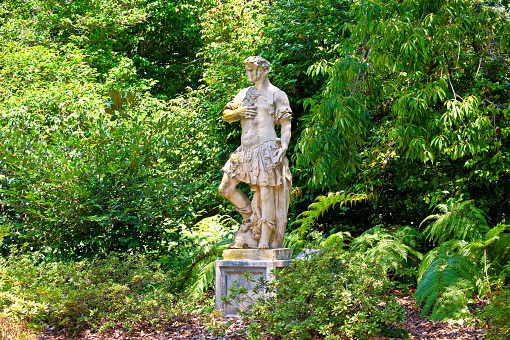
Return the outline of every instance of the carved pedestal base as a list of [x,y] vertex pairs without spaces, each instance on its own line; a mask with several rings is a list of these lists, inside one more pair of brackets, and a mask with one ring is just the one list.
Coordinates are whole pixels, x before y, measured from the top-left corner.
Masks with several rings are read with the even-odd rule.
[[[291,264],[292,249],[286,248],[278,248],[276,249],[230,249],[223,252],[223,260],[216,261],[216,281],[215,304],[217,312],[222,310],[225,317],[239,317],[236,308],[244,309],[251,304],[251,300],[257,297],[250,294],[257,282],[249,282],[243,277],[243,273],[250,272],[253,278],[257,280],[262,277],[266,280],[270,281],[274,279],[271,270],[288,266]],[[228,289],[232,287],[234,281],[237,281],[236,287],[246,286],[248,290],[248,295],[250,298],[245,301],[234,301],[233,304],[228,305],[221,301],[221,297],[229,294]]]

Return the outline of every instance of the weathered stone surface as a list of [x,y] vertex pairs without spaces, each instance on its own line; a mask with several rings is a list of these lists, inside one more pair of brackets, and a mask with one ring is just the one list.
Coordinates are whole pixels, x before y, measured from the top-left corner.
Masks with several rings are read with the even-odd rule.
[[[223,119],[228,122],[240,121],[242,130],[241,145],[231,156],[222,169],[224,173],[219,189],[220,194],[231,202],[244,218],[244,222],[236,233],[230,248],[240,249],[245,248],[271,249],[283,247],[292,182],[288,159],[285,155],[288,148],[291,135],[291,126],[292,112],[287,95],[281,90],[270,83],[268,76],[270,65],[268,61],[258,56],[246,58],[245,63],[247,79],[255,85],[243,89],[227,104],[223,113]],[[241,182],[246,182],[254,193],[251,202],[246,195],[235,187]],[[277,136],[275,125],[281,125],[281,135]]]
[[278,248],[274,249],[229,249],[223,251],[223,260],[251,260],[260,261],[283,260],[290,260],[293,254],[293,250],[289,248]]
[[[237,308],[244,309],[256,300],[255,299],[264,293],[260,292],[256,295],[251,294],[253,287],[258,283],[247,281],[243,275],[246,272],[250,272],[253,278],[257,280],[261,277],[268,281],[272,281],[274,277],[271,273],[272,270],[285,267],[291,264],[292,260],[269,260],[265,261],[257,260],[247,260],[239,259],[237,260],[220,260],[216,261],[216,287],[215,304],[217,312],[222,310],[225,317],[238,317]],[[221,297],[229,294],[228,289],[234,286],[236,280],[235,287],[246,286],[248,290],[247,301],[236,301],[232,304],[228,305],[221,301]],[[283,250],[280,252],[274,252],[273,254],[287,255],[289,249],[284,248],[279,250]],[[235,252],[227,253],[227,256],[239,256]],[[264,256],[264,251],[260,251],[262,256]],[[252,250],[256,252],[260,250]]]

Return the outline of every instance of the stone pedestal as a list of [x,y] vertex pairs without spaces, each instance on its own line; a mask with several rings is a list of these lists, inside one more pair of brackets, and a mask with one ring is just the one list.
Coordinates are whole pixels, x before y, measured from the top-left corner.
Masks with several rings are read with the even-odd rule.
[[274,279],[271,270],[288,266],[291,264],[292,249],[286,248],[280,248],[276,249],[266,249],[262,250],[256,249],[234,249],[224,250],[223,255],[223,260],[216,261],[216,280],[215,305],[217,311],[223,310],[223,316],[228,317],[237,317],[239,316],[236,310],[237,307],[244,309],[252,303],[251,298],[243,302],[236,300],[233,304],[228,305],[221,301],[221,297],[229,294],[228,289],[232,287],[234,281],[237,281],[235,287],[246,286],[248,290],[248,297],[255,299],[258,297],[250,294],[257,282],[249,282],[244,278],[243,273],[250,272],[253,278],[257,280],[262,277],[266,280],[270,281]]

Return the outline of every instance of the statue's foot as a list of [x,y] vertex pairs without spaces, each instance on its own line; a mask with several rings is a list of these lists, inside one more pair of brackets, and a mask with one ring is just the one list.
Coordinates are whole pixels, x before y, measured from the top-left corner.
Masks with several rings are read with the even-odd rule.
[[260,242],[258,246],[258,249],[268,249],[269,247],[270,246],[266,243],[264,243]]
[[243,249],[243,244],[242,244],[238,242],[235,242],[231,244],[228,247],[228,248],[233,249]]

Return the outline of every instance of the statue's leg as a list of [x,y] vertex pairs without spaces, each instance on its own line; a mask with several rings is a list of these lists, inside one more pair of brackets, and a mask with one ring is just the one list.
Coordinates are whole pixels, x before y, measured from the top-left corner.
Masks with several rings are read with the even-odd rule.
[[248,218],[252,215],[251,207],[251,203],[247,196],[236,187],[240,181],[229,177],[225,172],[221,183],[219,187],[219,191],[220,195],[230,201],[236,208],[236,210],[240,212],[244,219]]
[[269,248],[269,241],[272,234],[275,230],[275,219],[276,215],[275,208],[275,204],[274,187],[266,186],[268,187],[259,187],[262,210],[261,213],[262,217],[260,218],[259,223],[261,223],[261,235],[258,248],[261,249],[265,249]]

